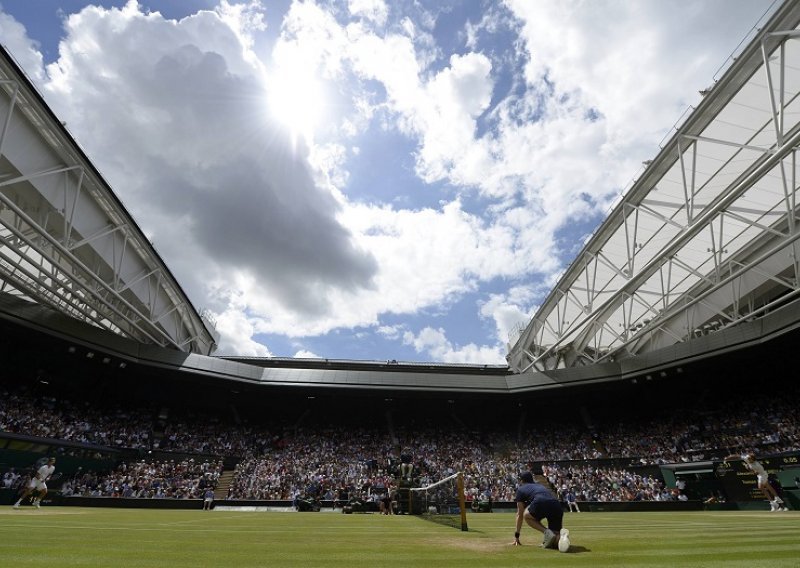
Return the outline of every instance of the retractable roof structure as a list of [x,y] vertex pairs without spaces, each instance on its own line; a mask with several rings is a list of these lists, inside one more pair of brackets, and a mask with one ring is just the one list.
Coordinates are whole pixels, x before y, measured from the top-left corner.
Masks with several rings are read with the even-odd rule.
[[[624,361],[736,327],[774,311],[800,296],[798,205],[800,121],[800,2],[783,2],[720,78],[705,92],[701,104],[689,114],[578,255],[527,326],[512,336],[507,357],[510,368],[517,373],[562,369]],[[794,318],[800,321],[800,309],[793,305]]]
[[0,50],[0,292],[12,293],[31,302],[51,308],[71,317],[137,341],[190,353],[209,354],[217,347],[212,324],[196,311],[164,263],[108,185],[6,50]]

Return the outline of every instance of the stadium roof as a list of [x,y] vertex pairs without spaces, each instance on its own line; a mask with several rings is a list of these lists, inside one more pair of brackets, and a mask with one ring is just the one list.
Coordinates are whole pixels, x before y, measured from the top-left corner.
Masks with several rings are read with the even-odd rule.
[[0,291],[9,292],[96,326],[142,342],[190,352],[212,353],[217,343],[210,325],[197,312],[165,264],[111,189],[6,50],[1,48],[0,57]]
[[[630,189],[580,252],[525,329],[520,331],[506,356],[513,371],[522,372],[589,366],[640,357],[741,326],[778,309],[800,296],[797,192],[800,181],[797,151],[800,139],[800,2],[788,1],[781,5],[733,60],[728,69],[703,95],[701,104],[685,117]],[[800,320],[800,312],[795,304],[788,308],[794,321]]]
[[[705,376],[701,365],[708,360],[718,369],[729,368],[736,357],[727,357],[730,352],[741,353],[748,347],[749,358],[775,359],[775,353],[798,340],[798,320],[790,310],[776,310],[754,321],[660,351],[621,361],[542,372],[512,373],[503,366],[429,364],[386,361],[359,361],[324,359],[246,358],[212,357],[139,342],[83,322],[42,305],[33,304],[15,295],[0,293],[0,342],[26,360],[33,359],[37,366],[46,368],[45,358],[55,366],[56,372],[70,368],[85,368],[87,376],[109,373],[113,382],[141,378],[143,373],[166,371],[173,377],[177,373],[192,381],[203,378],[218,386],[235,389],[244,384],[259,389],[278,389],[283,393],[352,392],[413,393],[438,395],[503,396],[623,381],[669,380],[679,376]],[[793,307],[799,309],[800,299]]]

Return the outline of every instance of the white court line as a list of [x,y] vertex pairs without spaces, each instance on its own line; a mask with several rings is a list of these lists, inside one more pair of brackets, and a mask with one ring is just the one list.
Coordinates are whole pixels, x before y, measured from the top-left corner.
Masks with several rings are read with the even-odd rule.
[[[110,531],[158,532],[189,533],[223,533],[240,534],[244,533],[263,534],[297,534],[297,528],[279,529],[258,527],[254,528],[234,528],[226,529],[217,527],[209,528],[165,528],[160,525],[153,525],[145,527],[123,526],[74,525],[60,524],[56,525],[39,523],[33,524],[25,524],[3,523],[0,527],[0,534],[4,528],[47,529],[87,530]],[[370,536],[383,533],[390,534],[397,534],[397,530],[393,527],[381,531],[369,529]],[[317,532],[332,532],[337,533],[341,532],[341,527],[325,527],[317,530]],[[360,534],[366,532],[359,527]]]
[[29,516],[33,515],[40,516],[69,515],[84,515],[87,513],[83,511],[77,511],[55,510],[48,508],[44,509],[26,508],[14,509],[10,507],[0,509],[0,515],[22,515]]

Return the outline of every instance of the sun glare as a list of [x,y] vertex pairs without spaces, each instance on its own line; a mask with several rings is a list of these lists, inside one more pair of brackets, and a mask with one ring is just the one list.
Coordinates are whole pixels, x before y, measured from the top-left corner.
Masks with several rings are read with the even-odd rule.
[[322,85],[316,78],[311,71],[301,66],[286,66],[277,70],[271,79],[269,90],[269,106],[274,117],[291,131],[293,138],[302,136],[308,143],[313,140],[315,130],[318,126],[324,104],[324,97]]

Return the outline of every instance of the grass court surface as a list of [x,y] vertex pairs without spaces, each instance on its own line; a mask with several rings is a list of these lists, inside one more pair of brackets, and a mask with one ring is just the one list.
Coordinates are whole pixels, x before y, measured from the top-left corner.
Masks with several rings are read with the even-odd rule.
[[157,567],[174,568],[212,566],[231,568],[256,567],[363,567],[442,568],[547,566],[552,567],[724,567],[771,568],[800,566],[800,512],[586,513],[565,515],[564,525],[571,530],[572,552],[565,554],[537,547],[540,539],[529,527],[523,527],[522,547],[513,547],[514,515],[510,513],[472,514],[468,516],[469,533],[413,517],[331,513],[187,511],[65,507],[42,507],[39,511],[27,506],[15,511],[9,506],[0,508],[0,567]]

